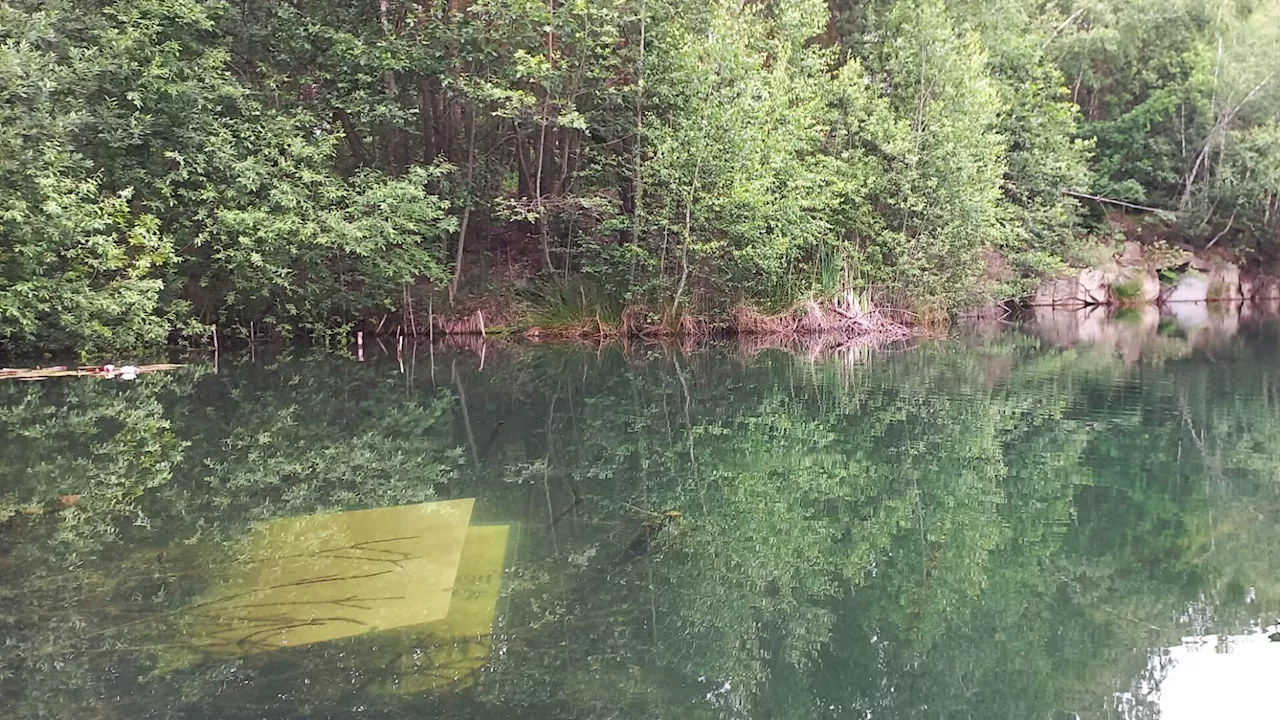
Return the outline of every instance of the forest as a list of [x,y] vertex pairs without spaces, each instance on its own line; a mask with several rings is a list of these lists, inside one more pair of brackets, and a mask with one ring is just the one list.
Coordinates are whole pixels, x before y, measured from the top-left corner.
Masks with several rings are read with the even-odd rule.
[[742,307],[767,314],[822,297],[888,298],[926,318],[1026,295],[1042,277],[1107,256],[1119,235],[1228,250],[1255,263],[1269,263],[1280,242],[1280,0],[419,0],[0,0],[0,354],[97,353],[207,338],[211,330],[246,337],[340,337],[352,332],[415,332],[445,315],[487,310],[491,325],[677,328],[729,318]]

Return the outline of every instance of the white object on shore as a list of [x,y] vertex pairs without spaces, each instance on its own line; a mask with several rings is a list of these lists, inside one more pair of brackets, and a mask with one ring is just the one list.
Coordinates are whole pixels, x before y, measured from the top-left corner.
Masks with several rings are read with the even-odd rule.
[[120,368],[120,380],[132,380],[136,379],[138,372],[137,366],[127,365]]

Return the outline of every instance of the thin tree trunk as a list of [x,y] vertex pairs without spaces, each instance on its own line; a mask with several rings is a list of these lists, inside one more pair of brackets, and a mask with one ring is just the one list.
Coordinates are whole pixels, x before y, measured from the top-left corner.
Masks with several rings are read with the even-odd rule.
[[636,127],[633,145],[634,159],[634,178],[633,219],[632,242],[639,243],[642,225],[643,199],[643,173],[642,156],[645,68],[645,55],[647,12],[647,0],[642,0],[640,11],[640,34],[638,68],[636,115]]
[[1085,12],[1085,8],[1080,8],[1073,13],[1054,29],[1050,36],[1041,44],[1041,50],[1043,50],[1061,33],[1068,28],[1070,24],[1074,22],[1077,18]]
[[1179,130],[1181,150],[1180,157],[1184,163],[1187,153],[1186,142],[1185,111],[1185,102],[1179,104]]
[[1063,190],[1061,194],[1081,199],[1091,200],[1102,203],[1111,204],[1148,212],[1176,214],[1172,211],[1137,204],[1115,199],[1090,194],[1067,190]]
[[476,125],[476,110],[475,103],[471,102],[469,137],[467,155],[465,192],[467,197],[460,224],[459,235],[455,259],[455,270],[449,289],[449,298],[452,305],[462,275],[465,244],[472,208],[472,201],[471,197],[475,163]]
[[545,266],[549,271],[554,271],[549,249],[549,239],[543,190],[543,173],[546,157],[546,138],[549,121],[549,104],[550,100],[549,96],[544,99],[544,104],[539,142],[536,154],[535,203]]
[[438,154],[435,148],[435,142],[434,115],[432,105],[432,94],[428,78],[421,78],[418,83],[419,89],[419,122],[422,148],[421,161],[425,164],[433,163]]
[[672,317],[676,314],[686,286],[688,274],[688,251],[691,240],[691,221],[692,205],[696,191],[696,187],[700,170],[701,156],[696,163],[686,204],[685,220],[681,256],[681,273],[672,307]]
[[450,135],[450,129],[446,112],[447,104],[447,91],[440,82],[434,82],[433,87],[432,108],[434,127],[434,146],[435,156],[443,155],[451,159],[458,156],[450,157],[452,149],[452,141]]
[[[548,126],[550,122],[549,110],[550,106],[550,90],[547,88],[544,99],[539,142],[535,160],[537,164],[535,186],[538,223],[545,266],[551,273],[555,270],[549,251],[549,231],[546,213],[543,182],[544,168],[547,162],[546,141]],[[547,26],[546,47],[548,65],[553,71],[556,67],[554,51],[554,22],[555,0],[547,0],[548,13],[551,19]]]
[[1206,245],[1205,250],[1209,250],[1224,236],[1229,232],[1236,216],[1238,208],[1233,210],[1232,214],[1223,230],[1216,234],[1214,238]]
[[1227,127],[1243,107],[1256,94],[1266,86],[1274,77],[1274,73],[1266,77],[1247,93],[1245,97],[1227,113],[1215,123],[1207,135],[1202,147],[1191,170],[1186,177],[1182,194],[1180,200],[1180,207],[1185,208],[1189,201],[1194,184],[1202,165],[1206,165],[1210,151],[1218,137],[1226,132]]
[[465,241],[472,209],[469,202],[464,208],[460,223],[459,235],[455,258],[455,270],[449,286],[449,297],[450,305],[453,305],[463,268]]
[[[920,155],[923,142],[925,121],[924,114],[928,100],[927,87],[927,72],[928,52],[922,43],[921,54],[921,61],[918,91],[919,95],[913,129],[915,137],[915,152],[912,162],[913,171]],[[910,211],[904,211],[902,215],[902,225],[901,232],[903,236],[907,236],[907,232],[910,215]]]
[[663,238],[661,248],[659,270],[661,280],[665,280],[665,272],[667,259],[667,255],[669,235],[668,229],[664,227],[663,232]]
[[572,168],[571,159],[575,144],[576,131],[565,127],[558,132],[560,138],[559,167],[552,188],[551,195],[558,197],[564,194],[568,183]]

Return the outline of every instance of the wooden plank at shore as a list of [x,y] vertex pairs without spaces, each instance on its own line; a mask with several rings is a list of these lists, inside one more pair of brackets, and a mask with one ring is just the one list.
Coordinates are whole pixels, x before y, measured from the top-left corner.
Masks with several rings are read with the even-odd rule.
[[[47,368],[0,368],[0,380],[9,379],[33,381],[64,377],[87,377],[116,378],[125,375],[131,376],[185,367],[181,364],[154,364],[150,365],[114,367],[102,366],[84,366],[76,368],[69,368],[65,366],[55,366]],[[124,371],[126,367],[134,371],[130,373]]]

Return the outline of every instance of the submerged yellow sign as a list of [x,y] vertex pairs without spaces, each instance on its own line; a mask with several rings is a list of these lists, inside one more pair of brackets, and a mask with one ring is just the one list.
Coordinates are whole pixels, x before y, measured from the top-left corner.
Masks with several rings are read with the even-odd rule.
[[[474,499],[464,499],[398,507],[281,519],[264,524],[251,535],[238,572],[188,610],[189,644],[211,653],[249,654],[343,638],[375,631],[421,625],[424,635],[454,637],[487,635],[496,609],[507,540],[507,526],[469,527]],[[485,641],[485,654],[465,653],[472,664],[488,655]]]
[[393,689],[398,692],[424,692],[465,687],[474,683],[490,656],[496,611],[501,589],[502,573],[510,528],[505,525],[468,527],[448,614],[444,619],[407,630],[426,646],[424,652],[405,654],[398,662],[399,677]]

